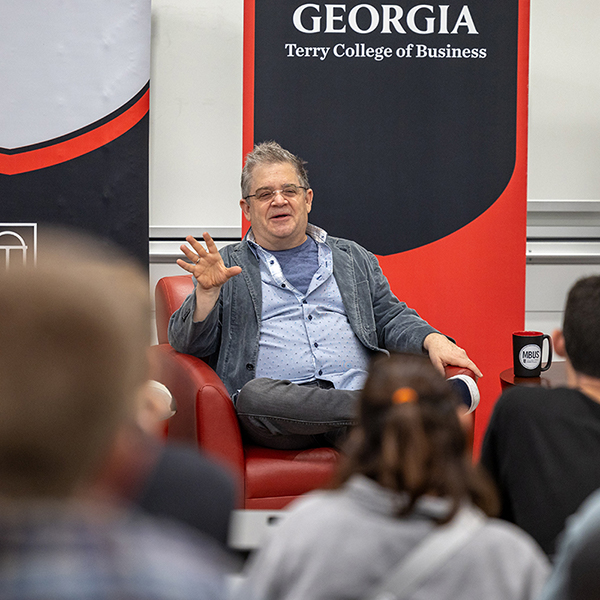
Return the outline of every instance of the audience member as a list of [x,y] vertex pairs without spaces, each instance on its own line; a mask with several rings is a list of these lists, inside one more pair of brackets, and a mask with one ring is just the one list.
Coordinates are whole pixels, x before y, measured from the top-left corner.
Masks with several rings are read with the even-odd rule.
[[[235,507],[239,492],[234,478],[230,473],[203,454],[200,449],[169,441],[159,447],[159,455],[135,500],[140,507],[152,514],[176,518],[217,540],[224,548],[227,544],[232,512]],[[167,388],[158,382],[150,381],[143,395],[143,407],[138,419],[139,426],[150,434],[154,433],[157,439],[163,441],[165,421],[174,414],[174,402]]]
[[101,251],[102,243],[90,238],[68,243],[63,232],[63,241],[41,239],[37,267],[0,271],[0,597],[4,599],[179,598],[224,598],[224,574],[211,545],[189,528],[163,523],[129,510],[107,496],[91,499],[89,490],[124,424],[135,417],[137,393],[147,379],[146,351],[149,339],[148,281],[135,266],[115,252]]
[[[498,508],[493,488],[482,472],[472,465],[458,417],[463,408],[448,383],[424,356],[393,355],[374,360],[359,403],[359,423],[348,439],[347,453],[334,489],[312,493],[295,503],[288,516],[275,526],[263,547],[250,558],[246,571],[248,587],[260,600],[323,600],[367,598],[402,562],[413,565],[398,584],[414,586],[406,597],[416,600],[471,598],[490,600],[530,600],[538,594],[549,573],[549,562],[532,538],[512,524],[487,517]],[[450,528],[454,546],[444,560],[433,563],[440,550],[438,534]],[[426,552],[414,569],[413,559],[431,542],[434,547]],[[414,575],[430,569],[420,580]],[[394,597],[395,586],[388,597]]]
[[549,556],[554,554],[556,536],[563,530],[566,518],[573,513],[590,493],[600,487],[600,471],[598,464],[600,448],[600,275],[578,280],[569,292],[565,309],[563,330],[553,332],[554,353],[565,357],[568,377],[566,387],[550,389],[542,387],[516,386],[504,392],[496,404],[483,441],[481,460],[496,482],[501,496],[501,517],[518,525],[533,536]]
[[214,539],[225,549],[227,545],[232,512],[236,505],[238,490],[233,476],[222,467],[204,455],[198,448],[168,441],[164,437],[166,421],[173,413],[172,399],[167,389],[156,381],[148,381],[139,394],[139,408],[133,421],[126,423],[118,436],[112,452],[93,489],[94,494],[111,494],[134,504],[153,515],[175,519],[193,527]]
[[359,391],[365,381],[368,363],[372,355],[389,351],[426,353],[441,372],[446,364],[470,368],[480,377],[481,373],[464,351],[435,329],[393,294],[375,256],[354,242],[330,236],[325,231],[307,222],[314,198],[302,160],[272,141],[257,145],[247,156],[241,179],[242,197],[239,205],[252,226],[242,242],[224,247],[220,252],[207,232],[203,236],[207,249],[190,235],[182,249],[189,262],[178,260],[178,264],[194,277],[195,290],[171,317],[168,340],[177,351],[207,358],[233,397],[242,428],[254,442],[270,447],[294,449],[325,444],[339,445],[354,422]]
[[597,600],[600,596],[600,489],[585,500],[576,513],[567,519],[567,526],[564,533],[559,539],[554,569],[541,595],[538,600]]
[[238,491],[232,476],[219,466],[196,449],[175,443],[168,443],[161,447],[159,455],[138,495],[134,500],[141,508],[153,515],[174,518],[194,527],[201,532],[217,540],[223,547],[227,547],[232,512],[236,505]]

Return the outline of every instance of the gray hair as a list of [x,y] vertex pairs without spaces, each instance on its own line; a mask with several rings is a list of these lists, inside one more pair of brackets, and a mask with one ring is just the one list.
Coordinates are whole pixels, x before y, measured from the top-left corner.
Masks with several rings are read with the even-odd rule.
[[308,188],[310,187],[304,161],[295,155],[281,147],[276,141],[267,141],[256,145],[252,151],[247,155],[241,176],[241,184],[242,198],[245,198],[251,194],[251,185],[252,175],[256,167],[269,164],[289,163],[293,166],[296,172],[301,186]]

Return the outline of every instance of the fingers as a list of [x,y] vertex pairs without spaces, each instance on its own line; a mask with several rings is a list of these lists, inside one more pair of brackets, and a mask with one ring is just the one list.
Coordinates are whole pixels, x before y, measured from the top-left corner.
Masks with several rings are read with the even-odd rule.
[[483,377],[483,374],[477,366],[472,360],[467,361],[469,362],[468,368],[470,368],[477,376],[479,378]]
[[473,371],[477,377],[482,377],[483,375],[479,368],[477,366],[468,356],[465,350],[459,347],[456,348],[461,352],[454,363],[457,366],[467,368]]
[[241,273],[243,269],[239,266],[233,266],[226,269],[227,278],[229,279]]
[[192,248],[185,244],[180,245],[181,250],[190,261],[195,264],[202,258],[211,254],[218,254],[218,249],[212,237],[206,232],[203,233],[203,239],[208,249],[204,248],[200,242],[190,235],[185,238],[187,242]]
[[465,350],[461,348],[443,336],[433,333],[426,337],[424,342],[424,346],[428,352],[431,360],[435,367],[443,372],[446,365],[462,367],[467,368],[473,371],[477,377],[483,377],[482,373],[475,363],[469,358]]
[[459,367],[464,367],[465,369],[469,369],[479,377],[483,377],[483,373],[480,371],[478,366],[468,357],[466,352],[461,348],[458,349],[462,351],[460,355],[457,355],[455,359],[447,363]]
[[242,270],[240,266],[225,267],[223,260],[213,239],[207,232],[203,232],[202,236],[206,249],[197,239],[190,235],[186,237],[187,244],[180,245],[180,248],[187,260],[179,259],[177,261],[178,266],[194,276],[199,285],[202,289],[207,290],[222,286],[226,281],[239,274]]
[[195,268],[202,257],[208,256],[207,251],[202,246],[192,235],[186,237],[186,241],[193,249],[193,250],[186,244],[181,244],[180,249],[189,262],[182,259],[177,259],[176,264],[189,273],[195,276]]
[[214,253],[218,252],[218,249],[214,241],[210,235],[209,236],[208,232],[204,232],[202,235],[207,248],[209,253]]
[[432,364],[435,368],[437,370],[441,373],[443,374],[445,371],[445,363],[436,353],[430,352],[429,353],[429,358]]
[[467,368],[473,371],[478,378],[484,376],[480,370],[477,366],[468,356],[465,350],[457,346],[456,348],[459,352],[454,354],[447,362],[448,365],[457,366]]
[[183,269],[192,274],[193,274],[195,265],[181,259],[177,259],[176,263],[179,266]]
[[436,357],[434,357],[430,355],[430,359],[434,367],[443,375],[445,375],[445,367],[444,362],[440,359]]
[[197,240],[191,236],[187,236],[186,241],[191,245],[194,250],[190,249],[189,245],[183,244],[180,247],[180,249],[187,258],[194,264],[202,254],[206,254],[206,252]]
[[[200,257],[208,253],[207,252],[200,242],[191,235],[186,237],[186,242],[191,246],[193,250],[197,255],[197,257]],[[182,250],[186,248],[190,251],[188,246],[182,244]],[[187,255],[189,254],[184,251]],[[208,234],[203,234],[206,235]]]

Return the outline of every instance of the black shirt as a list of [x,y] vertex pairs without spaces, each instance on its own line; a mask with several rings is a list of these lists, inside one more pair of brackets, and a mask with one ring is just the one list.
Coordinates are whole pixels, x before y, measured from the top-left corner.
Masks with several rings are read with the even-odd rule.
[[576,390],[565,388],[550,389],[533,387],[515,386],[504,393],[496,404],[483,441],[481,461],[495,480],[500,492],[502,504],[501,517],[516,524],[533,536],[548,555],[554,555],[556,538],[564,528],[566,518],[573,513],[590,493],[600,487],[600,404]]

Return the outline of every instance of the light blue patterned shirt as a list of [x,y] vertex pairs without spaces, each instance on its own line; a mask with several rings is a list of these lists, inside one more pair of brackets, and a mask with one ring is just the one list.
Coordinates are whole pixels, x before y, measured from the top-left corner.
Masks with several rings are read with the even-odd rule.
[[259,258],[262,287],[262,312],[258,358],[256,368],[256,376],[290,380],[294,383],[303,383],[317,379],[329,380],[337,389],[361,389],[366,378],[369,359],[369,352],[356,336],[349,323],[337,283],[333,275],[333,265],[331,249],[324,242],[326,234],[321,228],[308,224],[307,232],[318,245],[318,266],[305,294],[298,290],[287,280],[275,255],[256,244],[250,234],[248,239],[253,250]]

